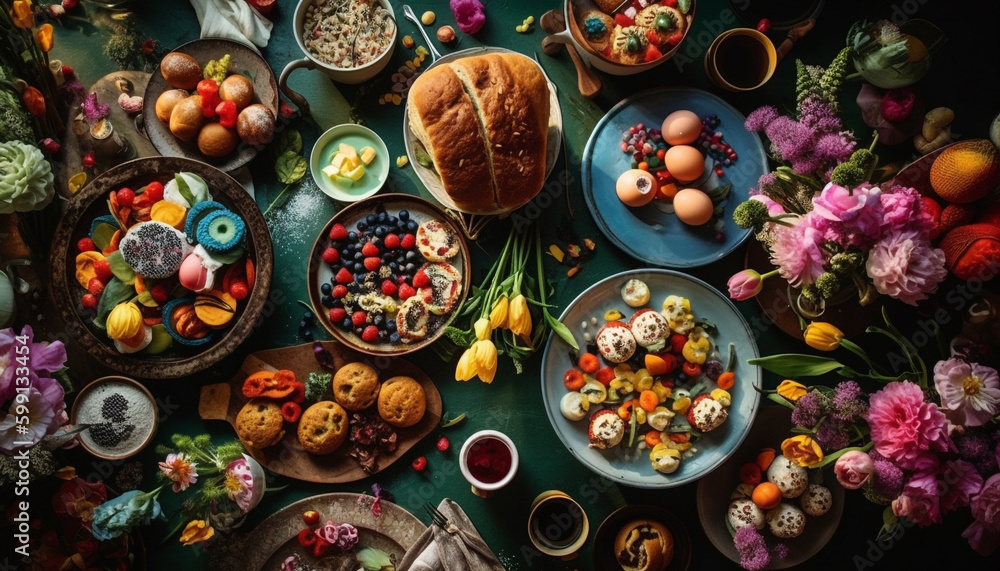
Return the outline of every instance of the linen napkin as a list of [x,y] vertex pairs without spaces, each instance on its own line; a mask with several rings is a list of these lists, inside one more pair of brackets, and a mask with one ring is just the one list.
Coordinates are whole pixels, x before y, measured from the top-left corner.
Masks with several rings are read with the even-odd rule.
[[268,44],[273,24],[244,0],[190,0],[201,26],[200,38],[221,37],[240,42],[259,52],[258,47],[264,47]]
[[473,524],[459,505],[449,498],[444,498],[436,508],[453,524],[447,530],[433,523],[427,529],[404,555],[403,559],[396,567],[397,571],[505,571],[496,556],[483,540]]

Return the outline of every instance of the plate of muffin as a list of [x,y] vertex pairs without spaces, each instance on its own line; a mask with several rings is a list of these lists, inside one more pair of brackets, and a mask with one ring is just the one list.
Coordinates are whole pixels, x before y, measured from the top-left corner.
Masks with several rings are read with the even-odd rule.
[[336,483],[356,481],[377,473],[393,463],[418,441],[435,429],[441,417],[442,405],[440,393],[427,375],[412,363],[401,359],[370,359],[336,342],[318,342],[262,351],[249,355],[229,382],[203,386],[200,397],[198,414],[204,419],[225,420],[231,424],[249,453],[267,469],[292,478],[319,483]]
[[158,153],[165,156],[179,156],[200,160],[228,173],[252,160],[260,149],[273,137],[279,104],[278,91],[273,72],[261,56],[242,43],[220,38],[205,38],[183,44],[164,56],[159,67],[153,71],[146,87],[142,115],[146,134]]
[[692,551],[690,538],[684,524],[669,511],[654,505],[633,504],[625,506],[610,514],[600,525],[594,537],[593,550],[596,568],[608,571],[686,571],[690,563]]

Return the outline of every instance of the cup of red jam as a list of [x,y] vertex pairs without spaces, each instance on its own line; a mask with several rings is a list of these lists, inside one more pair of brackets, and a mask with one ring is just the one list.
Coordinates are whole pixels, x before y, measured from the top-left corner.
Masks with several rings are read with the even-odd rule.
[[513,442],[506,434],[493,430],[483,430],[473,434],[464,443],[459,454],[459,464],[463,475],[471,485],[472,492],[481,497],[488,497],[511,481],[516,474],[519,458],[517,450]]

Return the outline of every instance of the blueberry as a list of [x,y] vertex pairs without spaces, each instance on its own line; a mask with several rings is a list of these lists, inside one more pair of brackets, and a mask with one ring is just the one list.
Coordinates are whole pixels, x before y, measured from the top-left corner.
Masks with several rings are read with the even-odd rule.
[[305,319],[301,320],[298,327],[300,332],[308,329],[309,328],[309,324]]
[[397,329],[397,324],[395,320],[396,319],[389,319],[386,323],[385,327],[388,332],[395,332]]
[[358,240],[358,233],[354,231],[350,231],[349,233],[348,231],[348,240],[352,242],[354,242]]
[[301,336],[305,341],[310,342],[312,341],[314,337],[311,329],[307,329],[303,331],[302,330]]
[[372,319],[372,323],[378,327],[382,327],[385,323],[385,318],[383,314],[379,313],[374,315]]
[[395,225],[396,232],[397,232],[401,234],[406,232],[406,222],[402,220],[398,220]]
[[362,220],[357,222],[356,227],[357,231],[362,233],[367,229],[367,225],[365,221]]
[[352,250],[346,248],[342,250],[341,249],[340,255],[341,259],[346,260],[351,258],[352,254]]
[[389,336],[389,342],[393,344],[398,344],[400,341],[400,336],[398,332],[392,332]]
[[388,218],[388,214],[384,211],[378,213],[377,217],[377,221],[380,223],[384,223],[386,222]]
[[353,265],[353,270],[355,274],[362,274],[362,277],[365,270],[365,268],[363,262],[355,262]]
[[406,227],[408,232],[415,233],[418,229],[419,225],[416,221],[412,220],[409,220]]
[[405,222],[409,220],[410,213],[405,209],[398,212],[398,219]]
[[354,334],[360,337],[363,334],[364,328],[363,326],[356,326],[355,328],[354,326]]
[[354,277],[356,282],[359,283],[364,281],[366,277],[366,274],[362,265],[361,271],[356,273]]
[[382,264],[387,264],[391,261],[395,259],[395,257],[392,253],[386,252],[387,253],[383,253],[380,257]]
[[408,274],[414,274],[417,268],[415,264],[411,262],[406,264],[404,271]]
[[396,263],[395,258],[390,256],[388,259],[388,267],[390,271],[394,274],[397,272],[399,266],[397,262]]
[[321,299],[321,303],[324,307],[328,308],[332,308],[335,300],[336,299],[329,295],[324,295]]
[[343,301],[341,297],[341,299],[335,298],[334,297],[332,302],[330,306],[328,306],[332,308],[335,307],[343,307]]
[[332,292],[332,287],[331,283],[327,282],[326,282],[321,285],[321,293],[325,295],[330,295]]
[[340,323],[339,325],[343,330],[348,331],[354,326],[350,317],[345,317]]
[[354,252],[351,258],[356,261],[360,261],[364,259],[364,254],[360,250],[355,252]]
[[365,220],[368,225],[374,225],[377,221],[377,217],[375,214],[371,213],[366,216]]
[[396,259],[396,263],[401,267],[406,264],[406,259],[405,255],[400,254]]
[[303,322],[310,324],[310,325],[314,323],[314,314],[310,311],[308,311],[304,313],[302,318]]
[[330,269],[332,274],[336,275],[338,273],[342,266],[339,262],[334,264],[329,264]]
[[378,331],[378,338],[380,342],[384,342],[388,339],[390,335],[386,330],[382,329],[381,329],[379,330]]
[[397,224],[398,220],[395,216],[390,216],[387,221],[387,223],[391,228],[391,226],[395,226]]
[[356,282],[352,282],[346,285],[347,289],[350,293],[358,293],[360,290],[360,285]]
[[375,227],[375,234],[376,236],[381,238],[385,236],[388,232],[385,226],[380,226]]
[[410,250],[406,252],[405,257],[405,261],[410,262],[414,262],[418,259],[419,253],[414,250]]

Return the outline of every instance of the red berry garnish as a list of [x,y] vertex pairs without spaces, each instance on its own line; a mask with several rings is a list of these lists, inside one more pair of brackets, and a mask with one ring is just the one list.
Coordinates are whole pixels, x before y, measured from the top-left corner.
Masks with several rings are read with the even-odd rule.
[[378,339],[378,335],[379,331],[377,326],[373,325],[369,325],[363,330],[362,335],[362,340],[369,343],[375,343]]
[[425,470],[427,466],[427,459],[423,456],[419,456],[412,461],[411,465],[414,470],[418,472],[421,472]]
[[111,270],[109,262],[105,260],[98,260],[93,262],[93,268],[97,277],[104,285],[113,277],[113,273]]
[[387,234],[383,241],[385,248],[390,249],[394,249],[400,247],[400,239],[398,235],[394,234]]
[[381,260],[378,256],[373,256],[364,258],[363,263],[366,270],[373,272],[378,270],[381,266]]
[[345,285],[338,284],[333,287],[332,292],[332,296],[337,299],[343,298],[347,295],[348,291]]
[[121,207],[131,207],[135,198],[135,193],[131,189],[127,187],[123,187],[117,191],[117,201]]
[[771,21],[767,18],[762,18],[758,23],[756,27],[757,31],[763,33],[767,33],[771,28]]
[[346,239],[348,235],[348,231],[344,225],[340,223],[334,224],[329,233],[329,238],[332,240],[341,240]]
[[347,316],[346,310],[341,307],[335,307],[329,309],[329,317],[332,323],[338,324],[342,322]]
[[313,530],[307,528],[307,529],[300,530],[297,537],[300,545],[306,548],[310,548],[316,544],[317,538]]
[[[169,292],[167,288],[164,284],[159,283],[150,288],[150,294],[154,301],[159,305],[165,304],[169,298]],[[245,293],[245,282],[241,282],[244,287],[244,295]],[[230,291],[230,293],[235,298],[237,297]],[[231,286],[230,290],[234,289]]]
[[380,252],[377,246],[371,242],[366,242],[362,248],[362,254],[366,257],[378,256]]
[[322,256],[323,261],[328,264],[332,264],[338,262],[340,258],[339,250],[329,247],[323,251]]
[[99,296],[103,291],[106,285],[97,277],[93,277],[95,278],[91,278],[88,284],[88,290],[91,294],[95,296]]
[[341,268],[336,275],[336,281],[340,284],[346,284],[350,283],[354,280],[354,276],[350,271],[345,268]]
[[421,269],[416,272],[413,277],[412,281],[412,285],[416,288],[420,288],[428,286],[430,284],[430,280],[428,276],[425,271]]
[[233,296],[237,300],[244,300],[249,294],[249,288],[247,282],[241,279],[233,280],[229,287],[229,294]]
[[283,420],[290,423],[297,422],[302,412],[301,406],[299,404],[292,401],[287,401],[282,404],[280,409]]
[[84,237],[79,240],[77,244],[77,248],[79,252],[95,251],[97,250],[96,246],[93,241],[90,237]]
[[302,518],[304,523],[309,526],[318,525],[320,521],[321,516],[317,511],[313,510],[309,510],[304,512]]
[[151,203],[159,201],[163,199],[163,194],[164,188],[162,183],[154,181],[148,184],[145,189],[144,194],[146,194],[147,198]]
[[401,239],[400,244],[402,248],[407,249],[411,249],[415,246],[416,242],[415,236],[412,234],[405,234]]
[[450,447],[450,443],[449,439],[445,436],[441,436],[437,442],[436,447],[439,451],[444,452],[448,451]]
[[351,317],[353,325],[358,326],[362,325],[366,322],[367,316],[366,312],[358,310],[354,312]]
[[405,300],[416,294],[416,290],[408,284],[404,283],[399,286],[398,296],[401,300]]
[[82,295],[81,302],[82,306],[86,309],[92,311],[96,311],[98,304],[98,298],[94,295],[90,293]]
[[95,151],[91,150],[84,155],[81,160],[82,163],[85,168],[92,168],[96,163]]
[[398,290],[398,286],[389,279],[383,281],[381,285],[381,290],[382,294],[387,296],[391,296],[395,295]]

